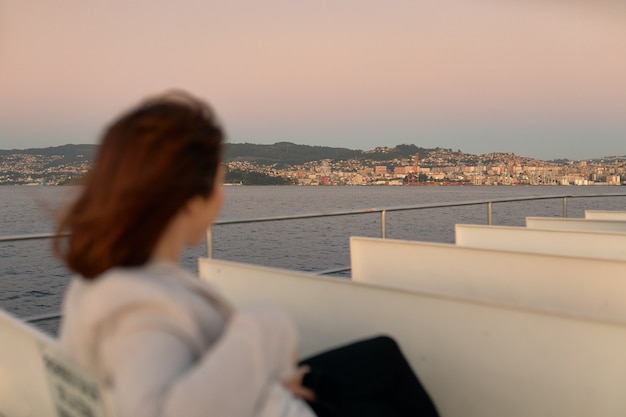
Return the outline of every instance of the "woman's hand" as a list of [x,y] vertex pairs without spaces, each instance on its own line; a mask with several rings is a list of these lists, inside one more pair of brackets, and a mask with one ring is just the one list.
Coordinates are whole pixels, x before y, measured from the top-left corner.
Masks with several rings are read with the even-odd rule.
[[316,396],[314,391],[302,385],[303,379],[306,373],[310,372],[310,367],[305,365],[298,367],[295,373],[291,377],[287,379],[282,381],[283,386],[288,390],[295,396],[303,399],[308,402],[312,403],[316,401]]

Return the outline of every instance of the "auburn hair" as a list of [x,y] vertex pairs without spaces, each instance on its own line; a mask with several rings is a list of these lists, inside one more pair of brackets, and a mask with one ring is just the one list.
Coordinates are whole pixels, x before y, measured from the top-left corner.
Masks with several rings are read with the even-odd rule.
[[129,267],[143,265],[148,261],[162,233],[173,217],[189,199],[195,196],[209,197],[213,193],[222,155],[224,134],[209,106],[186,92],[175,91],[146,100],[137,107],[124,114],[105,130],[94,165],[86,177],[83,190],[59,222],[53,249],[70,269],[87,279],[93,279],[109,269],[118,266]]

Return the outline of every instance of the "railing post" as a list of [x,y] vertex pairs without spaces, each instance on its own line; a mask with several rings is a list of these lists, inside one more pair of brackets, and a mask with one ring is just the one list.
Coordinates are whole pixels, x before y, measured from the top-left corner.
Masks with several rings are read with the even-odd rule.
[[492,210],[493,204],[490,200],[490,202],[488,202],[488,225],[492,225]]
[[207,244],[207,255],[210,260],[212,257],[212,229],[213,228],[209,227],[206,232]]
[[563,217],[566,218],[567,218],[567,197],[564,197],[563,200]]
[[386,239],[386,210],[382,210],[381,215],[381,232],[383,240],[385,237]]

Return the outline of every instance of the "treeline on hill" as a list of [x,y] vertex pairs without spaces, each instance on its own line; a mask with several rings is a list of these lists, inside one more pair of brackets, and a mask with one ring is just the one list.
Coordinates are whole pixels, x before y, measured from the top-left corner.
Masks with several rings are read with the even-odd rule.
[[298,165],[303,163],[325,159],[341,160],[342,159],[355,159],[359,157],[362,152],[358,150],[353,150],[345,148],[339,148],[319,146],[300,145],[287,142],[279,142],[272,145],[266,145],[246,143],[241,144],[235,143],[230,143],[226,144],[225,155],[225,161],[233,161],[237,160],[253,162],[262,165],[271,165],[275,164],[280,168],[291,165]]
[[0,150],[0,155],[8,155],[17,154],[53,156],[61,156],[64,158],[50,165],[72,163],[81,160],[93,160],[98,149],[98,145],[90,144],[68,144],[66,145],[43,148],[34,148],[22,150]]
[[[415,145],[404,144],[389,148],[378,148],[374,150],[366,151],[336,147],[301,145],[288,142],[280,142],[270,145],[266,145],[246,143],[226,143],[225,148],[225,161],[247,161],[262,165],[271,165],[276,164],[279,169],[291,165],[299,165],[307,162],[318,161],[326,159],[333,161],[346,160],[359,160],[368,159],[376,161],[386,161],[397,159],[413,157],[415,153],[419,153],[421,159],[426,157],[434,150],[419,147]],[[63,160],[58,160],[57,164],[74,162],[78,160],[93,160],[98,149],[98,145],[90,144],[71,145],[73,144],[44,148],[36,148],[21,150],[0,150],[0,155],[22,154],[43,155],[58,155],[63,156]]]
[[239,170],[226,170],[224,183],[229,184],[256,185],[287,185],[291,184],[289,179],[281,177],[274,177],[263,173],[255,172],[247,172]]
[[327,159],[334,161],[345,160],[359,160],[368,159],[378,161],[384,161],[403,158],[409,158],[419,153],[421,158],[427,157],[431,150],[407,144],[398,145],[393,148],[377,148],[371,151],[353,150],[353,149],[319,146],[300,145],[288,142],[281,142],[271,145],[265,145],[246,143],[241,144],[233,143],[226,144],[225,155],[225,161],[236,161],[236,160],[253,162],[260,165],[275,165],[279,168]]

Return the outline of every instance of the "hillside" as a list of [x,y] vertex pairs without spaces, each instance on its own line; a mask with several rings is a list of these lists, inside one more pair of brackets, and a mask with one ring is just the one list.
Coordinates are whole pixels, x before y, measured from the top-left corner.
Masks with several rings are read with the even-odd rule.
[[367,159],[377,161],[387,161],[395,159],[412,158],[418,151],[421,157],[427,157],[433,150],[405,144],[390,148],[379,148],[369,151],[355,150],[346,148],[318,146],[300,145],[288,142],[281,142],[271,145],[263,145],[246,143],[240,144],[227,144],[225,158],[226,162],[239,160],[253,162],[260,165],[271,165],[276,164],[279,168],[292,165],[298,165],[308,162],[324,160],[338,161],[343,160],[362,160]]
[[[464,154],[461,150],[453,152],[449,149],[437,148],[424,148],[411,144],[401,144],[394,147],[381,147],[366,151],[339,147],[301,145],[288,142],[279,142],[274,144],[229,143],[225,144],[225,162],[238,161],[246,161],[261,165],[275,165],[280,168],[292,165],[298,165],[309,162],[327,160],[333,162],[349,160],[391,161],[395,159],[411,158],[418,152],[421,160],[426,160],[431,154],[442,153],[462,154],[466,164],[471,164],[480,159],[482,163],[489,163],[485,155]],[[7,156],[17,154],[27,155],[60,156],[63,159],[56,159],[54,164],[71,163],[83,160],[93,160],[99,145],[87,144],[69,144],[61,146],[20,150],[0,150],[0,156]],[[626,156],[609,156],[587,161],[591,162],[603,162],[626,159]],[[563,164],[569,161],[566,159],[556,159],[547,162]]]
[[14,149],[12,150],[4,150],[0,149],[0,156],[8,156],[17,154],[26,155],[34,155],[50,157],[51,156],[61,156],[61,159],[56,159],[50,162],[48,166],[56,166],[62,164],[73,164],[80,160],[93,160],[98,148],[98,145],[88,144],[69,144],[60,146],[43,148],[33,148],[21,150]]
[[[385,161],[403,158],[411,158],[417,151],[423,159],[434,150],[417,147],[417,145],[399,145],[394,148],[379,148],[369,151],[356,150],[339,147],[301,145],[288,142],[279,142],[271,145],[266,145],[246,143],[227,143],[225,147],[225,161],[246,161],[253,162],[259,165],[276,165],[282,167],[327,159],[332,161],[347,160],[362,160],[367,159],[377,161]],[[72,163],[80,159],[92,160],[98,150],[98,145],[85,144],[75,145],[68,144],[61,146],[42,148],[34,148],[22,150],[0,150],[0,156],[6,156],[14,154],[53,156],[53,154],[64,158],[55,161],[56,164],[65,163]]]

